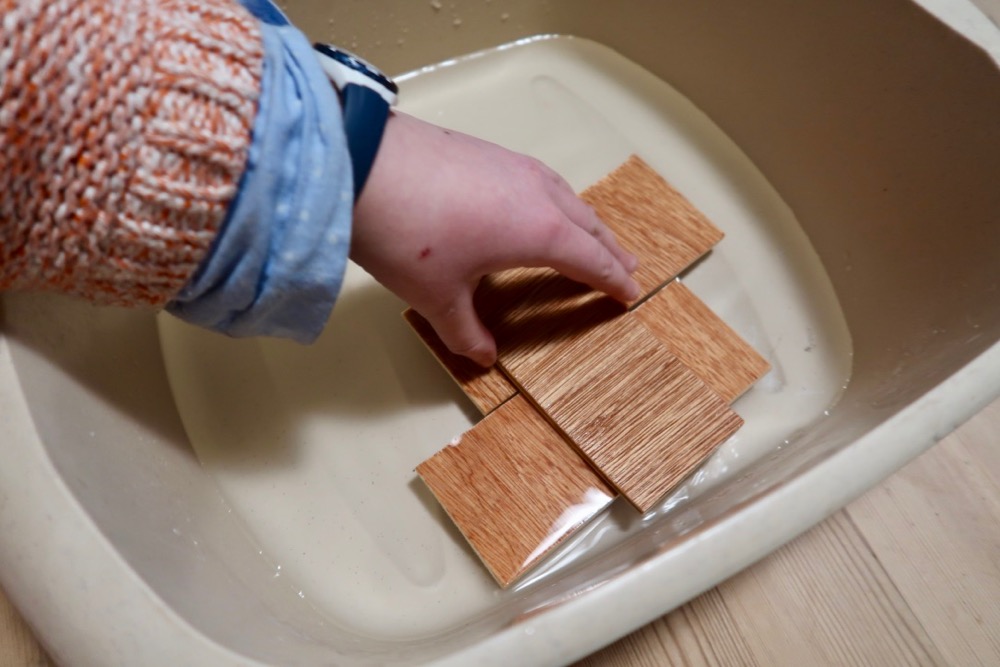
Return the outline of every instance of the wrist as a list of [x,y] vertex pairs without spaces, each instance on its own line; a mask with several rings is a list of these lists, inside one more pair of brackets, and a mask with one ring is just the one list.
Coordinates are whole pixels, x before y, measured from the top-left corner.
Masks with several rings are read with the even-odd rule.
[[390,107],[395,104],[398,89],[395,83],[379,70],[359,57],[330,45],[313,44],[321,65],[337,92],[343,108],[344,127],[354,180],[354,201],[357,202],[367,181],[379,149],[389,116]]

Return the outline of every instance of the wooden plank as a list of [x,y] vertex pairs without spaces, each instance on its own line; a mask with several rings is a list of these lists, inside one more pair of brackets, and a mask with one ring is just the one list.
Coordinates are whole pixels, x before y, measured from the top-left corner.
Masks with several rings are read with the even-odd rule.
[[759,665],[747,642],[741,635],[735,619],[727,607],[719,589],[714,588],[681,608],[656,620],[621,640],[577,663],[576,667],[677,667],[710,666],[726,667],[736,665],[744,667]]
[[[644,664],[797,666],[802,665],[907,665],[960,664],[944,661],[931,639],[846,514],[842,511],[749,569],[636,633],[628,643],[614,645],[579,663],[579,667]],[[661,647],[678,638],[669,652]]]
[[942,665],[1000,665],[1000,492],[997,443],[1000,438],[1000,401],[996,402],[964,427],[848,508],[848,512],[882,563],[889,569],[892,579],[943,655]]
[[[845,512],[841,511],[819,526],[776,552],[762,564],[722,584],[720,590],[727,606],[736,619],[740,632],[762,665],[782,663],[787,665],[940,664],[940,656],[926,632]],[[801,628],[801,632],[788,632],[791,627]]]
[[684,285],[674,280],[634,310],[634,314],[647,328],[662,343],[725,401],[731,403],[771,369],[769,363]]
[[742,419],[632,316],[608,318],[607,299],[589,300],[558,334],[540,328],[538,341],[514,348],[501,347],[500,362],[506,372],[558,427],[596,469],[640,511],[646,512],[742,425]]
[[620,244],[639,258],[639,267],[634,275],[645,296],[676,276],[706,253],[723,238],[723,233],[641,158],[633,154],[627,161],[599,181],[582,192],[580,196],[614,232]]
[[[537,388],[549,378],[533,361],[573,354],[573,347],[561,344],[581,337],[584,347],[601,335],[593,331],[605,328],[612,335],[601,343],[621,348],[613,359],[632,370],[623,375],[631,389],[650,401],[626,396],[630,409],[593,404],[593,396],[580,396],[584,404],[598,408],[589,414],[573,414],[574,399],[547,401],[552,396],[531,396],[596,467],[642,511],[651,507],[743,423],[689,371],[635,322],[617,322],[625,312],[624,306],[548,269],[521,268],[485,277],[476,295],[476,308],[497,339],[502,370],[507,373],[519,367],[528,375],[541,371],[541,376],[523,378],[524,386]],[[639,256],[641,268],[636,276],[645,297],[709,250],[723,235],[639,158],[634,157],[582,194],[626,246]],[[423,318],[409,310],[405,317],[482,412],[487,415],[516,391],[495,368],[487,372],[448,352]],[[484,552],[489,546],[469,536],[482,529],[498,540],[499,529],[474,523],[487,520],[456,507],[463,486],[458,486],[449,512],[502,586],[523,571],[520,563]],[[436,469],[441,479],[446,471],[461,477],[464,458],[439,454]],[[582,462],[565,455],[549,473],[571,480]],[[475,426],[465,437],[490,438],[500,419]],[[611,384],[594,387],[599,391],[615,392],[614,400],[624,397]],[[575,383],[574,376],[563,374],[562,387]],[[553,406],[571,419],[563,421],[551,412]],[[618,421],[601,411],[607,407],[622,418]],[[649,384],[649,374],[656,374],[660,385]],[[633,336],[618,337],[623,328]],[[641,369],[649,361],[646,376]]]
[[[486,277],[476,292],[476,309],[497,340],[499,364],[509,378],[528,395],[608,481],[642,511],[646,511],[741,425],[739,417],[636,321],[622,317],[626,307],[548,269],[515,269]],[[639,253],[642,268],[636,277],[647,295],[705,254],[723,235],[643,161],[634,156],[620,167],[582,194],[618,236],[624,247]]]
[[466,357],[451,353],[437,335],[428,321],[411,308],[402,313],[405,320],[482,414],[487,415],[518,392],[497,365],[486,370]]
[[579,457],[556,430],[521,396],[515,396],[488,415],[456,443],[446,447],[418,466],[417,471],[500,585],[506,587],[537,564],[548,552],[609,504],[615,494]]

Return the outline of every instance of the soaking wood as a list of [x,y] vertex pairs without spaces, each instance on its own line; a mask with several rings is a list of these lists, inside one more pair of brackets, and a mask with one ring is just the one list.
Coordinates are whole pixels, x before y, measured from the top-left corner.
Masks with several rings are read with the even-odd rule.
[[411,308],[404,311],[403,317],[439,362],[482,414],[486,415],[516,394],[517,390],[498,367],[484,368],[467,358],[450,352],[437,335],[427,320]]
[[516,396],[500,406],[458,440],[418,466],[416,470],[499,584],[504,588],[534,566],[553,548],[612,501],[615,494],[523,396]]
[[634,314],[651,333],[724,400],[731,403],[769,371],[770,364],[681,282],[673,281],[634,310]]

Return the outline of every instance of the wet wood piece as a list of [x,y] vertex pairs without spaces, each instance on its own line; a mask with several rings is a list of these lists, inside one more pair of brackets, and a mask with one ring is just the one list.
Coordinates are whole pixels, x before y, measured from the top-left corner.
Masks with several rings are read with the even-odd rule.
[[713,391],[648,331],[642,323],[630,315],[607,318],[609,309],[592,308],[601,302],[590,301],[584,318],[575,318],[557,335],[544,331],[536,344],[501,348],[500,363],[526,396],[530,397],[596,469],[640,511],[646,512],[741,427],[742,419]]
[[[742,424],[737,414],[648,332],[641,322],[625,315],[626,306],[546,269],[515,269],[486,277],[476,292],[476,309],[497,339],[499,362],[504,371],[615,488],[641,511],[648,510]],[[639,253],[643,268],[639,281],[647,294],[669,280],[710,249],[723,235],[639,158],[634,157],[583,194],[616,233],[623,246]]]
[[723,238],[723,233],[640,157],[633,155],[619,167],[581,193],[580,197],[589,204],[614,233],[621,245],[639,258],[639,267],[634,276],[642,289],[641,299],[679,274],[706,253]]
[[634,316],[644,324],[648,330],[725,401],[730,404],[770,370],[770,364],[681,282],[673,281],[634,310]]
[[486,415],[516,394],[517,390],[496,365],[486,370],[466,357],[451,353],[437,335],[428,321],[411,308],[402,313],[405,320],[482,414]]
[[537,564],[549,551],[613,501],[614,493],[523,396],[515,396],[488,415],[456,443],[446,447],[418,466],[417,471],[500,585],[506,587]]

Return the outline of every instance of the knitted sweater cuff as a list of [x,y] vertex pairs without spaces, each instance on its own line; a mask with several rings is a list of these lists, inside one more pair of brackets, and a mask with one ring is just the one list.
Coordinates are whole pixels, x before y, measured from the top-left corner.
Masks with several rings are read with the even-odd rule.
[[353,209],[353,182],[339,102],[306,37],[274,11],[272,22],[262,10],[272,7],[263,0],[255,0],[248,6],[261,20],[265,54],[260,97],[250,152],[239,190],[206,261],[192,279],[167,306],[167,311],[196,325],[233,336],[278,336],[309,343],[321,333],[339,294],[348,260]]
[[0,289],[42,289],[73,293],[100,303],[163,305],[185,285],[205,258],[245,168],[258,97],[263,55],[258,23],[248,12],[231,0],[200,0],[196,3],[171,0],[56,0],[34,3],[0,0],[0,134],[0,154],[5,167],[0,173]]

